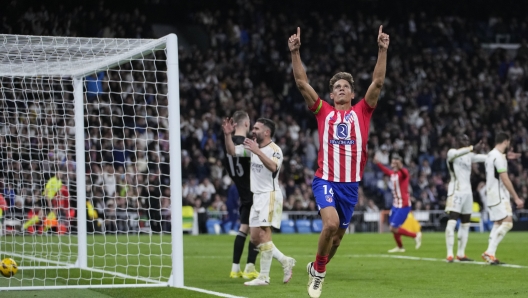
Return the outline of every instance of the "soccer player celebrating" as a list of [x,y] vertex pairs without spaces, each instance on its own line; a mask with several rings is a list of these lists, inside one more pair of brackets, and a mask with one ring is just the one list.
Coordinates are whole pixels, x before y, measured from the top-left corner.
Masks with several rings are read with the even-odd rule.
[[[486,179],[487,205],[489,209],[490,219],[494,224],[490,234],[488,248],[482,255],[483,259],[493,266],[501,263],[495,256],[496,249],[508,231],[512,229],[513,225],[512,218],[512,208],[510,202],[510,195],[512,196],[518,208],[523,208],[524,202],[518,196],[508,176],[507,167],[507,163],[505,155],[510,145],[510,136],[504,132],[498,132],[495,137],[495,148],[488,153],[485,163],[486,169]],[[508,158],[516,158],[515,153],[508,153]]]
[[456,259],[460,261],[474,261],[465,255],[465,249],[468,239],[470,223],[470,219],[473,207],[473,198],[470,177],[471,173],[472,163],[484,162],[487,156],[483,154],[475,154],[471,151],[480,151],[482,147],[482,140],[475,146],[469,146],[469,139],[467,135],[463,134],[457,137],[456,141],[458,149],[451,148],[448,152],[446,161],[451,179],[448,186],[448,197],[445,210],[449,213],[449,218],[445,232],[447,252],[446,262],[454,262],[454,257],[453,252],[455,228],[458,219],[461,218],[461,224],[458,233],[458,246]]
[[355,97],[352,74],[342,72],[335,74],[330,80],[330,97],[335,103],[334,107],[321,99],[310,85],[301,61],[299,48],[301,44],[300,28],[288,39],[288,45],[291,52],[293,71],[296,83],[308,107],[315,115],[318,125],[320,149],[318,155],[318,167],[312,185],[314,195],[323,223],[323,228],[320,234],[315,262],[310,262],[307,266],[309,278],[308,293],[310,297],[320,297],[326,272],[326,265],[334,255],[349,225],[358,196],[358,186],[367,158],[367,143],[370,119],[375,108],[384,82],[386,69],[387,51],[389,44],[389,36],[382,32],[382,26],[380,26],[377,39],[378,47],[378,59],[373,74],[373,80],[366,93],[365,97],[352,107],[352,101]]
[[403,167],[401,156],[394,155],[391,160],[391,169],[384,166],[375,159],[373,162],[380,168],[385,175],[390,176],[390,183],[392,184],[393,202],[389,218],[391,231],[398,246],[388,251],[390,253],[405,252],[401,239],[401,235],[414,238],[416,243],[416,250],[421,246],[421,240],[422,236],[421,232],[414,233],[401,227],[405,221],[411,209],[410,195],[408,191],[410,178],[408,170]]
[[271,140],[275,131],[275,125],[273,121],[265,118],[259,118],[254,125],[252,132],[253,139],[246,138],[242,145],[234,145],[231,135],[237,125],[230,119],[225,119],[223,123],[227,153],[233,156],[242,157],[250,156],[251,160],[250,184],[253,195],[253,204],[250,210],[249,221],[251,240],[261,253],[260,266],[260,273],[257,278],[244,284],[248,286],[260,286],[269,285],[269,275],[272,258],[276,258],[282,265],[284,272],[283,282],[287,283],[291,279],[292,269],[296,260],[281,253],[272,242],[271,227],[280,228],[282,213],[283,199],[278,180],[279,174],[283,159],[281,148]]
[[[238,191],[241,203],[239,210],[241,224],[237,236],[235,237],[233,255],[233,262],[230,274],[230,278],[237,278],[242,277],[246,279],[252,279],[257,277],[258,273],[255,269],[255,263],[258,251],[253,243],[249,240],[248,249],[248,254],[247,261],[244,272],[240,272],[240,261],[244,248],[246,238],[249,231],[249,216],[251,208],[253,204],[253,194],[250,188],[250,157],[233,157],[232,155],[226,154],[224,163],[229,175],[234,182]],[[250,120],[248,114],[242,111],[236,111],[232,117],[235,127],[234,135],[230,137],[235,145],[242,145],[248,134],[250,126]]]

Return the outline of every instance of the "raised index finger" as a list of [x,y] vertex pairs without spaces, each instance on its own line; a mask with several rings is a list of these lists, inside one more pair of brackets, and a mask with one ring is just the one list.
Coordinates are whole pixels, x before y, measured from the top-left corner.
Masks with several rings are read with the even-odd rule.
[[300,38],[300,27],[297,27],[297,37]]
[[379,35],[383,34],[382,33],[383,26],[381,25],[380,24],[379,31]]

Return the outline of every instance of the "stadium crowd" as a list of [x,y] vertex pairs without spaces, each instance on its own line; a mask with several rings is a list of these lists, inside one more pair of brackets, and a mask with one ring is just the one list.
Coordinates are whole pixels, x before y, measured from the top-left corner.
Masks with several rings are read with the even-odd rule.
[[[199,47],[179,48],[183,204],[193,206],[198,210],[226,211],[227,189],[233,184],[226,175],[222,161],[224,150],[221,120],[237,110],[246,110],[253,121],[260,117],[272,118],[277,124],[276,142],[282,149],[285,157],[280,179],[285,198],[284,209],[294,211],[316,211],[310,185],[317,165],[317,137],[316,122],[294,84],[286,41],[297,25],[303,33],[303,60],[312,84],[320,96],[329,102],[327,82],[336,71],[348,71],[354,75],[357,101],[363,96],[370,81],[376,53],[376,29],[381,23],[392,37],[385,86],[372,121],[368,146],[370,159],[366,167],[357,210],[390,209],[392,195],[388,181],[371,161],[373,156],[388,165],[391,154],[400,154],[411,174],[413,209],[442,209],[445,203],[449,178],[446,163],[446,151],[453,146],[456,134],[466,133],[475,144],[482,139],[490,150],[496,130],[511,133],[513,150],[523,154],[520,159],[510,163],[510,176],[521,198],[528,199],[528,47],[528,19],[490,17],[483,22],[450,15],[429,15],[418,12],[390,21],[374,14],[357,13],[331,18],[317,11],[291,19],[284,13],[269,11],[261,1],[238,1],[236,7],[196,11],[188,16],[190,22],[203,27],[208,35],[210,47],[202,51]],[[168,124],[165,91],[154,92],[154,86],[144,85],[141,79],[129,86],[120,83],[116,73],[108,72],[87,79],[87,164],[88,217],[96,223],[92,228],[112,231],[143,227],[142,219],[150,219],[151,230],[161,231],[171,228],[159,220],[169,218]],[[3,176],[1,188],[9,210],[30,212],[51,179],[63,172],[62,182],[70,191],[64,196],[75,197],[73,109],[66,106],[48,105],[63,87],[55,86],[49,98],[41,100],[36,91],[29,95],[3,93],[1,105],[0,142]],[[12,0],[2,15],[3,33],[18,34],[140,38],[153,37],[151,21],[137,9],[132,12],[110,11],[102,2],[89,8],[80,6],[70,11],[63,7],[52,11],[43,4],[39,9],[22,7]],[[515,52],[502,49],[489,50],[481,45],[498,41],[522,44]],[[472,179],[473,189],[480,190],[485,180],[484,166],[474,165]],[[122,223],[119,216],[123,211],[136,214],[134,225]],[[481,202],[479,192],[475,191],[475,200]]]

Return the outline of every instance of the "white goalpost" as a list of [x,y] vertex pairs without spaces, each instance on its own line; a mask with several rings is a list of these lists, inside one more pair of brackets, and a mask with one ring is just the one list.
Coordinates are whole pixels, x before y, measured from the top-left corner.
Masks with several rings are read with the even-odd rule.
[[183,256],[178,48],[176,35],[171,34],[159,39],[117,39],[8,35],[0,34],[0,192],[6,203],[0,202],[0,258],[13,258],[19,265],[18,273],[10,278],[0,278],[0,291],[5,290],[111,287],[155,287],[164,286],[183,287]]

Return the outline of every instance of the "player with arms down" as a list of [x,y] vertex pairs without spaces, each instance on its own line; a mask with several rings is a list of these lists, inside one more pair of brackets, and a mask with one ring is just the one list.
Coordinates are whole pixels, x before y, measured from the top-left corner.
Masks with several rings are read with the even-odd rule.
[[338,72],[329,81],[330,97],[335,103],[334,107],[321,99],[309,83],[308,78],[302,64],[300,55],[301,37],[300,27],[289,39],[288,44],[291,54],[293,70],[296,84],[308,107],[315,115],[318,125],[320,149],[318,155],[318,166],[312,186],[314,195],[323,221],[323,228],[319,238],[315,262],[310,262],[307,266],[309,278],[308,293],[310,297],[320,297],[323,283],[326,273],[326,265],[334,255],[349,225],[358,196],[358,187],[367,158],[367,144],[370,120],[377,103],[385,78],[386,69],[387,51],[389,44],[389,36],[382,32],[382,26],[380,26],[377,39],[378,47],[378,59],[373,74],[372,82],[367,91],[365,97],[352,107],[352,101],[355,96],[352,76],[345,72]]
[[[522,208],[524,203],[517,194],[508,175],[508,166],[505,155],[510,145],[510,135],[504,132],[498,132],[495,137],[495,148],[488,153],[485,163],[486,171],[486,191],[487,205],[489,209],[490,219],[494,224],[490,234],[488,247],[486,251],[482,254],[482,258],[491,265],[496,265],[501,263],[495,256],[496,250],[499,244],[509,230],[513,228],[512,215],[513,215],[510,200],[510,194],[518,208]],[[516,158],[516,153],[508,153],[508,158]]]

